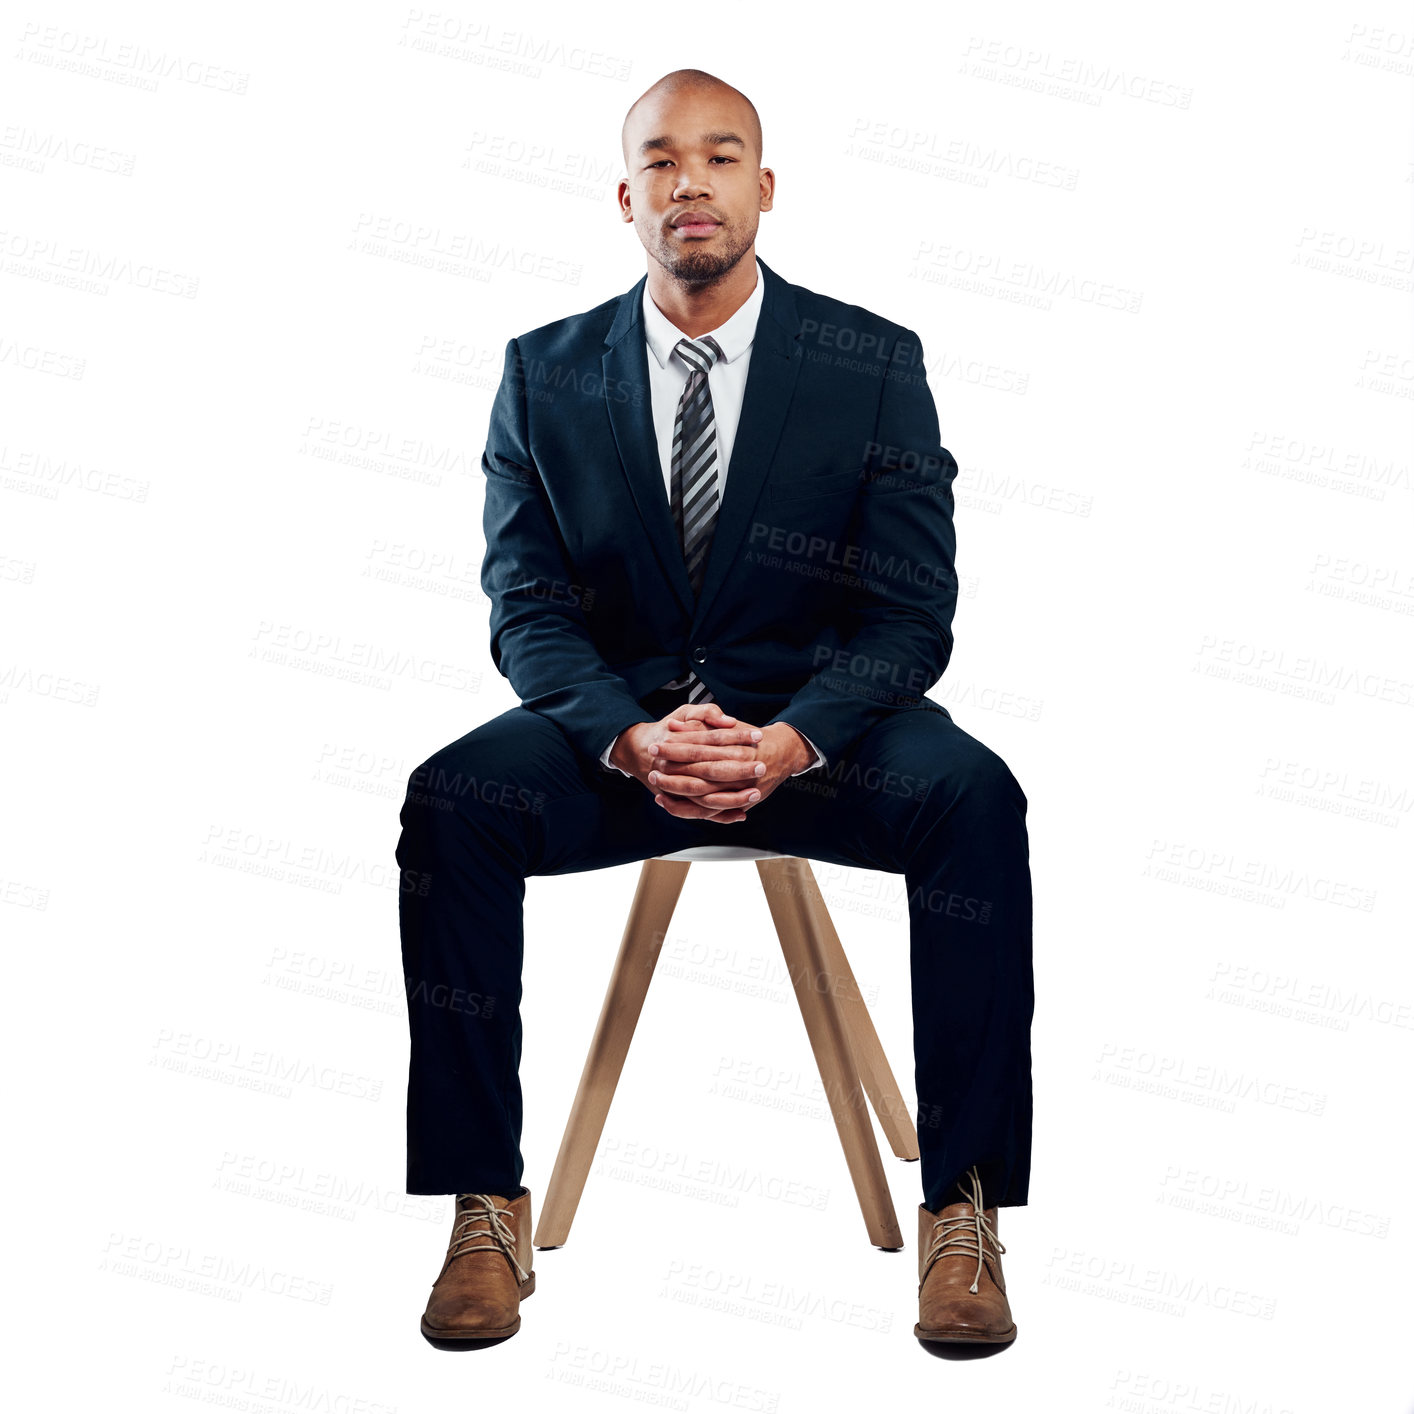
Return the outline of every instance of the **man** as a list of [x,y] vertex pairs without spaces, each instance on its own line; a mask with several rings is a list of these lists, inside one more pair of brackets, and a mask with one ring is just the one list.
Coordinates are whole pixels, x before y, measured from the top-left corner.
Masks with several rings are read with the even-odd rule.
[[410,1025],[407,1192],[455,1194],[453,1236],[421,1323],[439,1346],[504,1338],[520,1328],[519,1300],[532,1292],[530,1190],[521,1184],[520,1000],[525,878],[614,866],[720,839],[905,875],[909,899],[912,1001],[923,1202],[919,1205],[920,1340],[1008,1343],[1016,1336],[1000,1264],[997,1209],[1027,1203],[1031,1136],[1031,897],[1024,795],[1005,763],[923,695],[948,665],[956,594],[951,454],[942,447],[917,335],[884,317],[786,282],[755,255],[757,224],[775,197],[755,107],[738,90],[699,70],[669,73],[635,102],[624,123],[619,209],[647,250],[647,275],[628,293],[510,340],[486,446],[483,586],[491,600],[491,656],[522,702],[442,749],[413,772],[402,811],[400,917]]

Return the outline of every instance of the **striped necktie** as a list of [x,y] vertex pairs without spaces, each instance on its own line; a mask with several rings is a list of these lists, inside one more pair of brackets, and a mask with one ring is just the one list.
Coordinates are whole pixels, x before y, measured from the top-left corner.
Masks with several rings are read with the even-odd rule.
[[[694,596],[700,591],[716,521],[719,502],[716,427],[707,373],[723,352],[711,335],[698,340],[683,338],[674,348],[690,369],[676,412],[671,455],[671,505]],[[669,686],[692,686],[687,702],[712,701],[714,696],[693,671]]]

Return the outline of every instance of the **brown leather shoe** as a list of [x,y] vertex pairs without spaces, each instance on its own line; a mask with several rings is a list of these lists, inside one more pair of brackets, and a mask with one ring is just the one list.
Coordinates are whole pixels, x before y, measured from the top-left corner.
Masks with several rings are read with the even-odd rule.
[[1016,1331],[1006,1293],[999,1255],[1006,1250],[996,1236],[997,1208],[979,1208],[983,1200],[979,1176],[974,1165],[958,1184],[971,1190],[972,1199],[946,1204],[935,1213],[919,1204],[919,1287],[920,1317],[913,1334],[922,1341],[1007,1344],[1015,1339]]
[[433,1286],[421,1323],[422,1333],[436,1346],[510,1337],[520,1329],[519,1301],[536,1289],[532,1263],[530,1191],[514,1198],[482,1193],[465,1193],[456,1196],[453,1232],[444,1265]]

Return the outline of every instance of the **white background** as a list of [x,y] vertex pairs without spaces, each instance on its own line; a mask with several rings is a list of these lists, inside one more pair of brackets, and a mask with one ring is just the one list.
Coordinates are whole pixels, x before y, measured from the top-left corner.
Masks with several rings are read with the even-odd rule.
[[[10,1296],[23,1307],[23,1407],[415,1411],[553,1397],[562,1407],[793,1410],[929,1401],[994,1409],[1410,1411],[1408,1368],[1411,754],[1411,199],[1414,30],[1407,10],[1372,0],[1357,7],[1190,5],[1141,23],[1132,7],[672,8],[64,5],[10,10],[0,77],[0,588],[5,778],[6,1051],[12,1088]],[[1029,1203],[1000,1220],[1018,1343],[997,1360],[940,1363],[915,1344],[917,1166],[886,1161],[909,1249],[890,1256],[869,1247],[752,866],[697,865],[687,884],[569,1244],[543,1254],[520,1334],[473,1362],[430,1349],[416,1325],[448,1238],[451,1200],[403,1193],[406,1055],[393,854],[406,775],[433,751],[517,701],[488,658],[479,461],[505,339],[629,289],[646,257],[613,208],[623,111],[664,71],[701,66],[753,96],[779,189],[757,250],[785,278],[897,319],[921,334],[946,445],[959,460],[957,651],[932,696],[1007,760],[1028,794],[1036,907],[1035,1146]],[[529,883],[525,983],[526,1183],[542,1196],[638,871],[633,866]],[[912,1079],[903,877],[814,866],[901,1082]]]

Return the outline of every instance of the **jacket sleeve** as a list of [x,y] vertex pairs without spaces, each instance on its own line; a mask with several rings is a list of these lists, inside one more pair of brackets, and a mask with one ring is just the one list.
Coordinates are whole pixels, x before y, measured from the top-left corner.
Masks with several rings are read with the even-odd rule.
[[530,454],[521,360],[516,339],[507,343],[503,374],[492,408],[487,444],[482,460],[485,488],[483,520],[486,547],[480,577],[483,590],[490,599],[490,654],[497,669],[509,680],[525,707],[554,720],[581,754],[593,761],[624,728],[647,719],[623,678],[609,669],[594,643],[584,607],[583,587],[576,584],[546,491]]
[[953,483],[959,468],[951,453],[940,445],[936,408],[924,374],[921,343],[908,329],[897,340],[881,390],[874,437],[862,462],[862,485],[849,539],[858,552],[849,585],[850,611],[841,629],[842,647],[833,650],[772,721],[786,721],[807,735],[830,760],[838,760],[870,727],[893,714],[916,708],[947,667],[953,646],[952,622],[957,600]]

